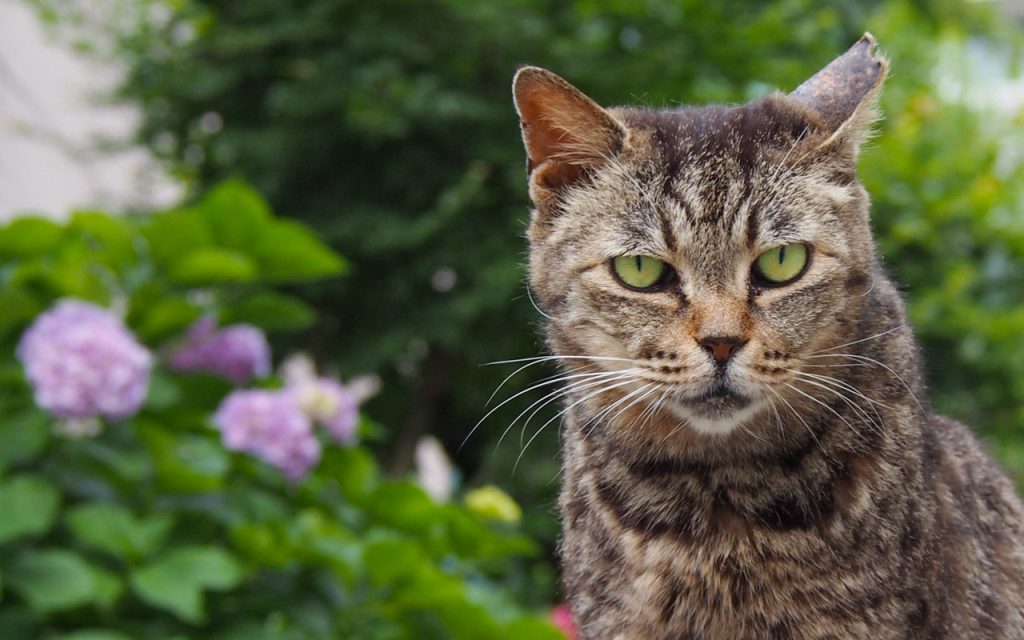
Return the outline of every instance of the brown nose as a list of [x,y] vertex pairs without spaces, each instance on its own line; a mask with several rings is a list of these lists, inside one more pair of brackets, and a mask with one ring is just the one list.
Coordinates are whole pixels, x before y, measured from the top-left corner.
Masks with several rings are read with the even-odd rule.
[[728,337],[715,336],[701,339],[699,342],[703,349],[709,353],[719,365],[725,364],[747,341],[737,337]]

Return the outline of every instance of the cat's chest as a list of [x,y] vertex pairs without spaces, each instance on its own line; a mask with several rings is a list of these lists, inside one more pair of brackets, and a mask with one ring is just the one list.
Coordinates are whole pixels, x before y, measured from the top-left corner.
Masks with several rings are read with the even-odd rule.
[[[850,594],[844,586],[847,577],[854,581],[857,570],[834,563],[824,548],[804,540],[788,539],[784,536],[742,543],[710,540],[696,544],[663,537],[645,537],[635,532],[621,532],[620,544],[624,560],[623,600],[632,620],[658,621],[643,637],[657,637],[656,630],[702,629],[717,638],[765,637],[752,630],[771,628],[785,630],[783,637],[824,637],[816,629],[824,619],[820,614],[822,605],[841,602]],[[849,637],[858,637],[863,629],[849,627]],[[812,561],[805,555],[813,546]],[[850,620],[855,627],[863,623]]]

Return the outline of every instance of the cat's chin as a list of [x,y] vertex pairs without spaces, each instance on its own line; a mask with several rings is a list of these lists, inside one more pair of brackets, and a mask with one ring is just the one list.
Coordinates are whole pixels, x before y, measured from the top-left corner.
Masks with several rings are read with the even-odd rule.
[[680,398],[671,405],[671,410],[697,432],[708,435],[726,435],[751,418],[760,410],[760,403],[748,397],[735,393],[715,393],[692,398]]

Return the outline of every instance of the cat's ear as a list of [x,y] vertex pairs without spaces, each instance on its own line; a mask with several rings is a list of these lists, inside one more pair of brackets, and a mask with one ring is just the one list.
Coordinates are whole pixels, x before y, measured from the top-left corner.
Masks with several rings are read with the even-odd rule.
[[513,81],[513,93],[527,155],[527,169],[530,177],[531,195],[535,203],[580,179],[586,169],[600,165],[619,152],[625,143],[628,131],[617,119],[572,85],[554,73],[537,67],[524,67],[517,72]]
[[875,53],[876,41],[870,33],[865,33],[863,37],[847,51],[793,91],[789,97],[807,108],[815,115],[818,126],[822,127],[823,141],[818,141],[818,147],[847,151],[855,159],[861,142],[870,132],[871,127],[877,118],[876,100],[888,70],[888,61]]

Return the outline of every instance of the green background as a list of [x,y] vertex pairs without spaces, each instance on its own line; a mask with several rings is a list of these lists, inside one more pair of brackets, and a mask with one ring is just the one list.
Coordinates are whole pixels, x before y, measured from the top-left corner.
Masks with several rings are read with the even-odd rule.
[[[862,157],[860,174],[873,198],[873,223],[887,269],[905,288],[935,408],[975,426],[1019,483],[1024,481],[1024,149],[1024,113],[986,103],[991,75],[1016,73],[1020,29],[983,4],[942,0],[852,2],[647,0],[643,1],[301,0],[112,2],[112,20],[98,26],[58,1],[34,0],[43,17],[89,53],[124,65],[128,73],[117,97],[142,109],[138,141],[150,148],[196,197],[226,178],[243,178],[265,196],[276,212],[305,222],[349,261],[348,277],[283,287],[312,307],[314,322],[302,331],[274,333],[275,345],[304,348],[345,375],[376,371],[384,380],[383,392],[366,409],[382,425],[372,446],[386,472],[399,477],[410,472],[414,442],[424,433],[436,434],[452,454],[467,486],[492,481],[507,488],[526,509],[526,531],[550,550],[556,531],[552,503],[558,467],[554,424],[536,440],[519,469],[519,424],[499,447],[497,439],[523,407],[541,396],[527,393],[487,419],[462,448],[460,444],[487,409],[488,398],[513,366],[483,366],[485,362],[542,354],[538,320],[523,284],[528,207],[523,154],[509,86],[518,64],[550,67],[605,105],[738,102],[796,86],[870,30],[893,65],[881,102],[885,117]],[[518,375],[500,390],[497,400],[509,397],[552,370]],[[153,5],[171,9],[154,21]],[[537,589],[554,598],[549,579]],[[455,274],[454,287],[436,285]]]

